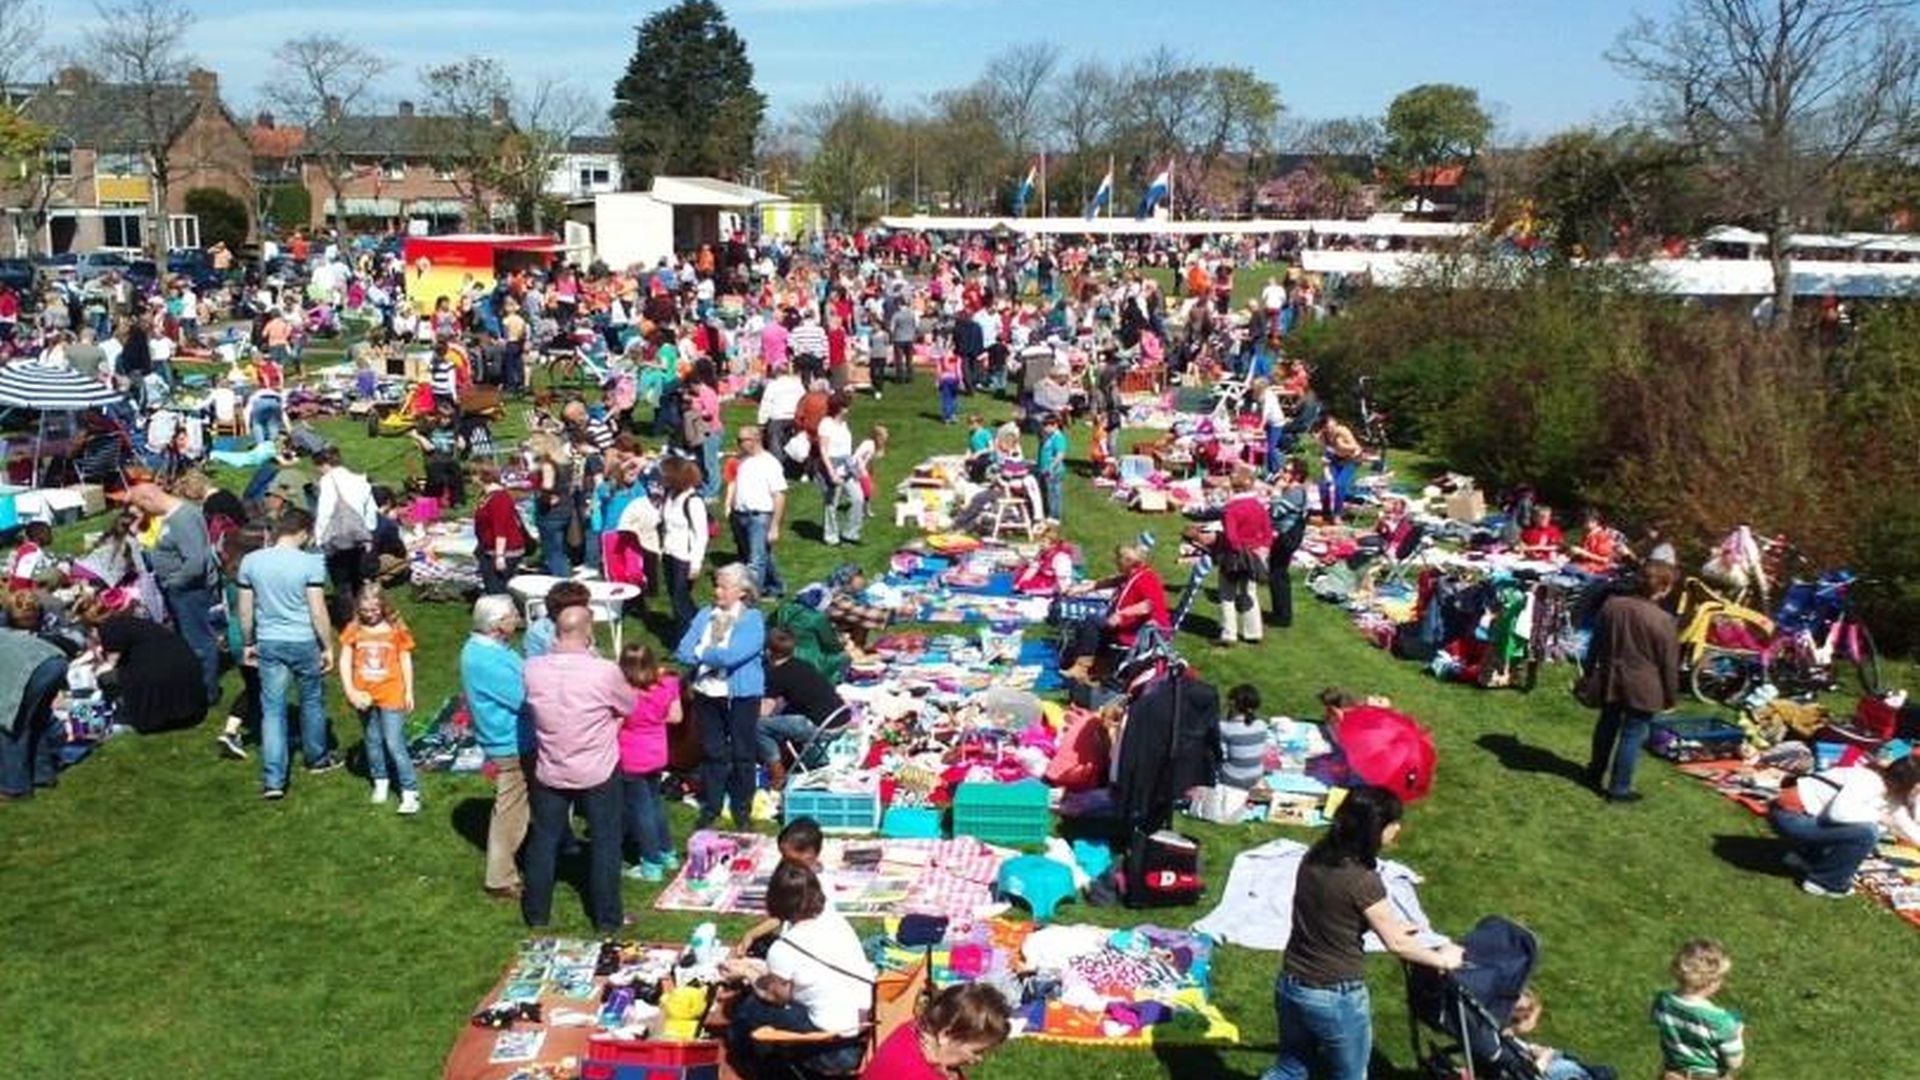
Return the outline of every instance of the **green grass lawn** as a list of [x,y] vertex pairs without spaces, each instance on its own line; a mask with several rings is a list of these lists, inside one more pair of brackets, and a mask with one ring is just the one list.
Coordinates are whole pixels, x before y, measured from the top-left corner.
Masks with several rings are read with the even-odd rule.
[[[347,773],[295,778],[285,803],[260,802],[257,765],[219,760],[210,723],[190,732],[112,741],[43,798],[0,808],[0,891],[7,912],[0,947],[0,1016],[6,1017],[9,1077],[429,1077],[522,936],[516,909],[485,901],[479,889],[490,786],[479,777],[426,776],[424,813],[411,821],[367,804],[365,780]],[[1446,686],[1362,643],[1342,613],[1300,594],[1298,625],[1257,647],[1216,652],[1205,644],[1214,616],[1203,602],[1181,640],[1203,673],[1223,689],[1242,680],[1259,686],[1272,712],[1308,715],[1322,686],[1386,694],[1432,728],[1441,754],[1435,795],[1413,809],[1396,855],[1426,876],[1422,898],[1440,928],[1460,933],[1483,914],[1504,913],[1534,928],[1544,944],[1537,982],[1549,1007],[1540,1037],[1644,1078],[1658,1063],[1646,1007],[1677,944],[1698,934],[1721,937],[1737,960],[1724,1000],[1749,1017],[1750,1077],[1901,1076],[1911,1052],[1895,1016],[1881,1013],[1914,970],[1915,930],[1862,900],[1814,901],[1795,889],[1761,823],[1655,760],[1644,764],[1640,806],[1605,807],[1575,782],[1591,720],[1566,694],[1566,672],[1551,668],[1533,695]],[[1169,1039],[1152,1051],[1013,1044],[976,1071],[979,1077],[1252,1077],[1270,1061],[1276,1036],[1271,992],[1278,956],[1226,948],[1214,963],[1215,998],[1243,1033],[1238,1047]],[[924,455],[961,448],[964,429],[942,426],[928,382],[855,407],[855,423],[889,422],[896,444],[879,468],[882,492]],[[1069,480],[1068,530],[1104,569],[1111,546],[1150,528],[1163,539],[1156,556],[1169,580],[1185,580],[1173,563],[1177,517],[1140,517],[1116,508],[1078,477]],[[1181,925],[1212,907],[1235,852],[1281,834],[1279,828],[1182,825],[1204,839],[1209,898],[1196,909],[1137,913],[1066,906],[1064,919]],[[456,689],[455,655],[467,627],[464,607],[406,603],[420,646],[420,701],[434,704]],[[1381,1075],[1411,1075],[1401,975],[1383,958],[1371,966]],[[817,544],[820,497],[799,491],[779,556],[789,582],[815,580],[849,552]],[[361,427],[339,421],[320,425],[358,463],[391,482],[418,465],[402,440],[369,442]],[[645,939],[682,939],[696,920],[649,909],[655,888],[628,883],[626,901]],[[882,507],[860,552],[872,567],[905,535]],[[558,933],[589,933],[574,887],[563,883],[554,912]],[[335,711],[337,736],[349,747],[362,736]],[[673,829],[684,841],[692,813],[678,807]],[[1009,410],[974,399],[992,417]],[[648,636],[633,619],[628,640]]]

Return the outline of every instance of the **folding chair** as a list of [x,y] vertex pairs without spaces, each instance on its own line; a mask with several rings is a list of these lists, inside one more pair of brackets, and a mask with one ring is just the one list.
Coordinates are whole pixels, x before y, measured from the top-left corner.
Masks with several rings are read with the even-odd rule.
[[830,751],[833,744],[851,731],[858,734],[856,750],[849,756],[856,760],[865,759],[867,737],[862,715],[852,703],[844,703],[815,728],[814,734],[806,741],[797,745],[789,744],[793,764],[787,769],[791,775],[821,769],[830,763]]

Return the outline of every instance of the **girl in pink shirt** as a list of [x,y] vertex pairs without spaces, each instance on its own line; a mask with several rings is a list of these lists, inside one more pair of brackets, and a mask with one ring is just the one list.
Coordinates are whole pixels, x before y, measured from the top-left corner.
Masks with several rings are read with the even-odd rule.
[[676,675],[662,666],[652,651],[643,645],[626,646],[618,664],[637,695],[618,736],[623,793],[626,800],[625,829],[627,846],[637,849],[637,861],[627,872],[628,877],[650,882],[663,881],[666,872],[679,866],[668,827],[661,789],[661,779],[668,763],[668,726],[682,722],[680,682]]
[[963,368],[960,356],[947,347],[944,342],[935,341],[931,349],[941,408],[942,422],[949,425],[955,422],[957,411],[957,400],[962,387]]

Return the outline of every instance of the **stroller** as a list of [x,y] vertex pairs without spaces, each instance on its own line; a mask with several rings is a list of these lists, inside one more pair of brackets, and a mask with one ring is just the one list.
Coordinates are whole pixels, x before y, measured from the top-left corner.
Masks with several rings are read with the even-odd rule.
[[[1541,1074],[1524,1045],[1503,1031],[1538,960],[1538,943],[1531,931],[1500,916],[1488,916],[1476,924],[1461,941],[1467,965],[1452,973],[1410,963],[1405,965],[1412,1046],[1423,1075],[1438,1080],[1539,1080]],[[1435,1037],[1423,1037],[1423,1027]]]

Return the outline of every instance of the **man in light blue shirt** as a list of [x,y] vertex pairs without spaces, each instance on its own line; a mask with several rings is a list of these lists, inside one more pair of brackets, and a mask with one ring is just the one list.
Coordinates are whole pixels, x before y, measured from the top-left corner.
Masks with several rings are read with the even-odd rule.
[[275,544],[245,556],[240,565],[236,582],[240,590],[239,614],[244,642],[244,663],[258,666],[261,683],[263,798],[276,801],[284,797],[288,778],[289,754],[286,725],[287,696],[294,679],[300,681],[302,754],[309,774],[319,774],[338,768],[342,762],[329,752],[330,732],[324,705],[323,678],[333,670],[333,634],[325,594],[327,578],[323,557],[307,549],[313,531],[313,516],[303,509],[287,508],[277,517]]

